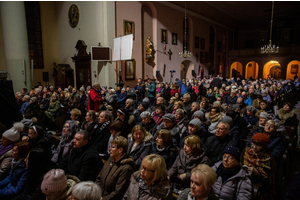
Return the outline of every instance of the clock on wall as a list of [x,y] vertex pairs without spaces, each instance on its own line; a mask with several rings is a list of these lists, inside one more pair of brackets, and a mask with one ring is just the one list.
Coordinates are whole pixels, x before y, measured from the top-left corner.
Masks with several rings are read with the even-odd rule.
[[68,16],[69,25],[73,28],[74,28],[78,25],[80,16],[79,10],[77,5],[73,4],[72,4],[69,9]]

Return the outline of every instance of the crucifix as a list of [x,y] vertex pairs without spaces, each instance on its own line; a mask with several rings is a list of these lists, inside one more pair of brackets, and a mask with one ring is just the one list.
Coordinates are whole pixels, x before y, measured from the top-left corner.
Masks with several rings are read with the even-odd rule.
[[171,60],[171,55],[173,54],[170,48],[168,52],[169,56],[169,60]]
[[198,56],[199,56],[197,52],[195,56],[196,58],[196,62],[198,62]]

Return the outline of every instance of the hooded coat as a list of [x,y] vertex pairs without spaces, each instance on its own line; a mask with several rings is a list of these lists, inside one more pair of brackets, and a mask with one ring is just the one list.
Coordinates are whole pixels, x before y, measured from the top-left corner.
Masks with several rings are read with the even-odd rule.
[[281,123],[285,126],[297,126],[298,122],[297,116],[296,115],[294,111],[295,110],[291,110],[291,111],[287,113],[282,109],[284,108],[282,108],[278,110],[277,115],[276,117],[281,120]]
[[141,181],[140,172],[139,170],[131,175],[130,184],[125,195],[124,194],[123,200],[171,200],[173,199],[171,185],[170,181],[166,178],[163,180],[159,180],[154,183],[150,186],[146,186],[146,188],[140,192],[140,185]]
[[145,136],[143,141],[138,144],[134,150],[131,150],[134,144],[134,140],[131,134],[128,135],[128,147],[127,154],[131,157],[132,157],[135,163],[135,170],[138,170],[142,162],[143,158],[151,153],[152,149],[152,145],[151,141],[153,140],[153,136],[148,132],[146,132]]
[[184,180],[183,181],[187,184],[189,184],[191,176],[191,170],[200,164],[205,164],[210,165],[211,163],[209,158],[205,155],[205,151],[204,150],[201,152],[196,152],[191,156],[188,158],[185,153],[184,150],[185,149],[181,149],[179,154],[176,159],[174,163],[168,172],[169,176],[178,176],[182,174],[186,173],[186,176]]
[[122,158],[117,161],[113,162],[112,156],[105,162],[104,166],[96,179],[96,183],[100,186],[103,192],[102,193],[103,200],[112,199],[121,199],[124,195],[127,190],[128,186],[130,183],[130,178],[134,171],[135,166],[134,159],[130,158],[126,153]]
[[[248,200],[252,199],[252,184],[250,179],[249,178],[251,174],[246,170],[242,168],[241,168],[239,172],[233,176],[229,178],[223,184],[222,179],[221,175],[217,177],[217,181],[214,183],[213,188],[215,195],[220,198],[218,199],[230,200],[234,199],[234,192],[236,189],[236,199],[241,200]],[[213,166],[212,169],[216,172],[219,167],[221,167],[222,161],[220,161]]]

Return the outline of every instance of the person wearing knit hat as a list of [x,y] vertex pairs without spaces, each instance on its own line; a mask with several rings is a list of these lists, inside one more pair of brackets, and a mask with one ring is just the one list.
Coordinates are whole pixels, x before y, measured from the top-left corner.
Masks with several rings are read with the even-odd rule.
[[213,102],[213,107],[220,107],[221,105],[222,104],[218,101],[214,101],[216,102]]
[[34,102],[37,102],[38,101],[37,97],[31,97],[30,100]]
[[270,115],[266,112],[261,112],[259,116],[260,117],[265,118],[267,120],[271,119]]
[[222,161],[215,163],[212,169],[216,172],[217,176],[216,181],[213,186],[214,191],[216,196],[220,199],[239,199],[248,200],[252,199],[252,184],[250,178],[250,174],[245,168],[241,168],[240,163],[240,158],[241,152],[238,147],[232,146],[228,146],[223,150],[223,154]]
[[252,138],[252,143],[256,145],[251,145],[253,150],[258,153],[261,149],[262,148],[256,148],[260,146],[263,148],[267,148],[267,146],[271,143],[271,139],[266,134],[260,133],[256,133]]
[[151,118],[151,113],[149,111],[146,111],[142,112],[140,116],[142,117],[140,118]]
[[19,141],[20,137],[20,133],[23,129],[24,128],[24,124],[20,122],[16,122],[12,128],[8,130],[3,133],[2,138],[3,138],[4,136],[5,140],[9,140],[12,144],[12,142],[16,142]]
[[256,108],[253,106],[247,106],[247,110],[248,110],[253,113],[257,112],[256,111]]
[[222,122],[227,122],[230,126],[231,127],[230,130],[233,126],[233,119],[229,116],[224,116],[222,120]]
[[205,122],[206,121],[205,114],[200,110],[196,111],[195,111],[192,118],[195,118],[193,119],[197,118],[201,120],[201,122]]
[[43,181],[41,185],[41,189],[44,194],[46,194],[46,196],[47,200],[55,200],[62,196],[66,197],[67,185],[67,179],[64,170],[60,169],[52,169],[46,173],[43,179]]
[[175,121],[176,123],[176,119],[174,115],[169,113],[166,113],[163,117],[164,120],[169,120],[174,123]]
[[[195,118],[197,119],[192,119],[189,123],[189,127],[191,125],[195,126],[195,127],[198,132],[201,128],[202,124],[200,120],[200,119]],[[190,128],[189,129],[190,131]]]

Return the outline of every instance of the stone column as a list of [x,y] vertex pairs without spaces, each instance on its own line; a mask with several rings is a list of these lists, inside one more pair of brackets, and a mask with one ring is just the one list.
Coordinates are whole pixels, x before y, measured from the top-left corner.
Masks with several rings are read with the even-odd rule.
[[[2,1],[0,4],[2,25],[3,37],[4,48],[6,63],[6,69],[9,74],[7,78],[13,81],[14,92],[20,91],[24,87],[31,89],[30,71],[30,67],[28,45],[27,30],[26,23],[25,6],[23,1]],[[23,69],[23,61],[25,66]]]

